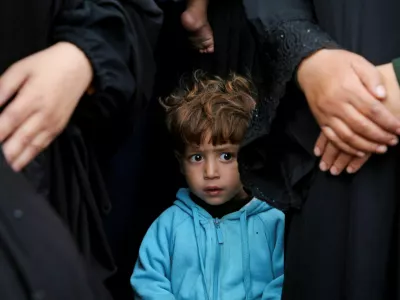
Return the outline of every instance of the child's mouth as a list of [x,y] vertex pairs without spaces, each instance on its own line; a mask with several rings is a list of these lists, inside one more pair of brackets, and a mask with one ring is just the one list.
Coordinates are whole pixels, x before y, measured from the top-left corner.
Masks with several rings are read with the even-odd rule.
[[220,194],[223,190],[222,188],[214,186],[210,187],[206,187],[204,190],[204,192],[208,195],[212,196],[216,196]]

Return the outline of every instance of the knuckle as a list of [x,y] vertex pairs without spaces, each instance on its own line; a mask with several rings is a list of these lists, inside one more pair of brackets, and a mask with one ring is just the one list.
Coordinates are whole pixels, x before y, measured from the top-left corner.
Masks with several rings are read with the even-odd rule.
[[344,132],[343,133],[341,137],[342,140],[346,143],[350,143],[354,142],[355,136],[356,135],[352,132],[346,132],[348,131]]
[[340,86],[341,90],[345,91],[346,92],[352,91],[354,89],[353,84],[351,79],[348,78],[341,81]]
[[24,132],[21,136],[20,142],[21,140],[21,144],[24,148],[26,146],[32,141],[33,137],[33,133],[29,132]]
[[369,123],[366,121],[362,121],[358,122],[358,123],[360,130],[364,132],[369,130],[370,129],[369,127]]
[[5,116],[8,122],[10,122],[12,124],[19,123],[20,115],[20,114],[19,110],[14,108],[15,109],[11,109],[7,110]]
[[383,110],[382,104],[377,101],[375,101],[370,105],[369,110],[369,114],[372,116],[376,117],[381,115]]

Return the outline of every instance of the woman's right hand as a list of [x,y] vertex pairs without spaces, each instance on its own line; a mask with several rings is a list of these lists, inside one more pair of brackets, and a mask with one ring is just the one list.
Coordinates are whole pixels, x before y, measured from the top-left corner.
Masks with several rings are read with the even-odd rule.
[[[359,55],[343,50],[325,50],[320,50],[303,61],[299,66],[297,76],[298,82],[306,97],[311,110],[326,137],[338,148],[347,153],[361,157],[368,153],[386,153],[388,144],[393,146],[398,143],[397,135],[400,134],[400,121],[380,102],[386,97],[386,91],[377,68]],[[314,151],[322,153],[321,149],[316,148]]]

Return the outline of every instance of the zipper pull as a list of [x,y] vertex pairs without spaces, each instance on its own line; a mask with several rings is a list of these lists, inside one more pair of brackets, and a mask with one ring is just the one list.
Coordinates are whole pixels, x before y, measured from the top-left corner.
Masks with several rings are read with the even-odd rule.
[[220,221],[219,219],[215,219],[214,222],[216,228],[217,238],[219,244],[223,244],[224,243],[222,230],[220,226]]

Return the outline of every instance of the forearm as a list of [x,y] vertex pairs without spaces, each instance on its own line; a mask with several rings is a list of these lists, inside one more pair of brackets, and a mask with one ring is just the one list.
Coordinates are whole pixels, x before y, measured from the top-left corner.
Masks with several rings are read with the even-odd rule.
[[264,57],[264,61],[271,76],[272,96],[281,98],[286,88],[287,83],[295,77],[296,70],[301,61],[315,52],[324,48],[337,48],[336,43],[324,32],[319,27],[314,21],[312,7],[310,2],[306,0],[284,0],[280,1],[244,0],[244,4],[248,19],[255,29]]

